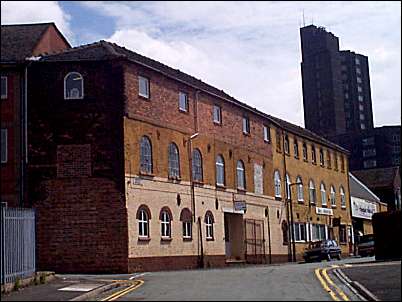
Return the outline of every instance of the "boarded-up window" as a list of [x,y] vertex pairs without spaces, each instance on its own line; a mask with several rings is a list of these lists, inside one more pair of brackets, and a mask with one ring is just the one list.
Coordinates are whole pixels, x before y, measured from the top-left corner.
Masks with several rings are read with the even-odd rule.
[[91,176],[91,151],[89,143],[84,145],[57,145],[57,177],[87,177]]
[[255,193],[258,194],[263,194],[263,168],[262,166],[258,164],[254,164],[254,175]]

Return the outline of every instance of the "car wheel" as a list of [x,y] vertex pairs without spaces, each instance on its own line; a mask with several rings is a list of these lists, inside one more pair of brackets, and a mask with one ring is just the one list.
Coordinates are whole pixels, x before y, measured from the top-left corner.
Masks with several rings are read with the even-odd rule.
[[329,252],[326,256],[327,261],[331,261],[331,256]]

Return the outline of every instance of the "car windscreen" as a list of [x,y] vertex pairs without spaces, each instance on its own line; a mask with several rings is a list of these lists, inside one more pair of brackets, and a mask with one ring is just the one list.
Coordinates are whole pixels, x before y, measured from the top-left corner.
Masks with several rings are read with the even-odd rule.
[[369,241],[374,241],[374,235],[365,235],[361,237],[360,238],[359,242],[362,243],[371,242]]

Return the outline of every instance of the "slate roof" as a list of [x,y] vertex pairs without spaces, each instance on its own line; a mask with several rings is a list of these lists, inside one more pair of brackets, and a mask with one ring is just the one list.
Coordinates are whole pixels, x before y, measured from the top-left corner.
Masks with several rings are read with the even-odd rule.
[[376,195],[369,189],[365,183],[360,180],[354,175],[351,173],[349,173],[350,194],[352,197],[356,197],[364,199],[370,201],[376,202],[380,201],[380,198]]
[[399,167],[380,168],[363,170],[353,171],[353,175],[360,180],[371,189],[375,188],[388,187],[393,187],[394,181],[396,177],[399,172]]
[[238,100],[224,92],[200,80],[177,69],[172,68],[160,62],[144,56],[113,43],[102,40],[101,41],[68,49],[60,53],[43,56],[42,61],[50,62],[59,61],[89,61],[106,60],[116,58],[123,58],[152,69],[169,77],[184,83],[197,89],[202,90],[212,95],[220,98],[237,105],[256,114],[268,119],[273,123],[294,134],[301,136],[318,143],[328,146],[341,152],[349,154],[347,150],[335,144],[308,130],[262,112]]
[[[30,57],[38,43],[49,26],[54,26],[58,32],[58,30],[54,23],[38,23],[34,24],[27,24],[5,25],[1,25],[1,62],[4,63],[14,62],[15,63],[23,62],[26,57]],[[65,39],[62,34],[60,34],[63,39],[69,44]]]

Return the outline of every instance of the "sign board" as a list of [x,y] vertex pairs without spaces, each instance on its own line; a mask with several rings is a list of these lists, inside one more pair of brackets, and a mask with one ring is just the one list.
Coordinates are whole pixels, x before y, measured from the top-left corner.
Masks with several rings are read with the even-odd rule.
[[237,211],[246,211],[246,202],[244,201],[234,201],[234,210]]
[[333,210],[328,208],[326,208],[316,207],[316,214],[321,215],[327,215],[332,216],[333,214]]
[[254,190],[256,194],[263,194],[263,168],[262,166],[258,164],[254,164],[254,178],[255,190]]
[[372,215],[377,212],[377,207],[375,203],[369,202],[363,199],[357,198],[352,196],[351,198],[352,216],[357,218],[361,218],[370,220],[372,219]]

